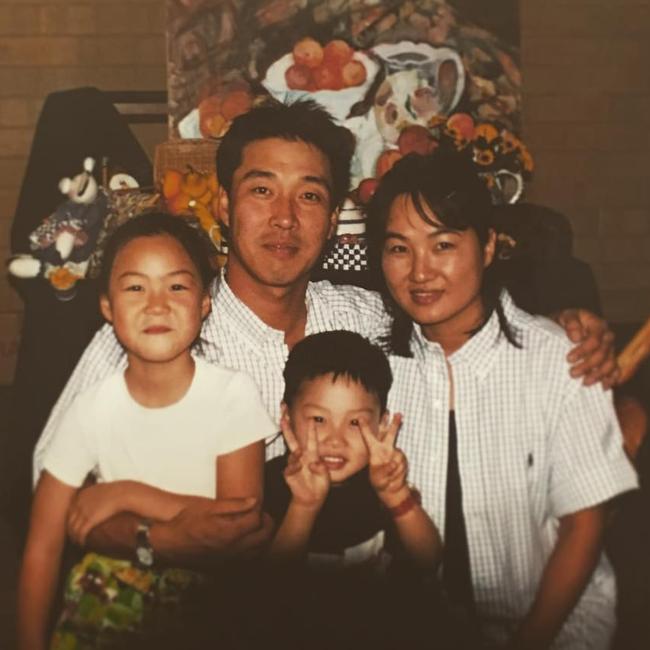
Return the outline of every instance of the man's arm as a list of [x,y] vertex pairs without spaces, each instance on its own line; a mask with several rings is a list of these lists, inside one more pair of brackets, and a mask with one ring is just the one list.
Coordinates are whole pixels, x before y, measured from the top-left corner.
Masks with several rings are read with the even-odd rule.
[[537,650],[549,647],[578,600],[589,580],[599,558],[605,519],[605,507],[600,505],[565,516],[560,519],[558,540],[544,570],[534,602],[508,646],[513,650]]
[[126,365],[126,359],[123,349],[115,337],[112,326],[104,325],[95,335],[85,350],[66,385],[53,408],[36,445],[33,458],[33,477],[36,484],[43,468],[43,462],[46,450],[63,414],[67,411],[77,394],[107,376],[115,370]]
[[570,352],[567,358],[571,366],[570,372],[572,377],[577,378],[582,377],[583,383],[588,386],[598,382],[602,382],[604,390],[610,388],[616,383],[618,376],[618,367],[616,361],[614,346],[614,334],[609,328],[605,320],[584,309],[566,309],[548,316],[565,329],[567,336],[576,345]]
[[[272,523],[269,516],[261,512],[256,498],[211,500],[197,497],[168,521],[153,521],[150,530],[150,541],[154,551],[155,563],[167,565],[193,567],[209,566],[225,556],[238,555],[256,551],[268,541],[272,533]],[[87,545],[94,550],[108,555],[130,559],[135,559],[136,531],[143,518],[130,513],[120,513],[90,531],[86,539]]]

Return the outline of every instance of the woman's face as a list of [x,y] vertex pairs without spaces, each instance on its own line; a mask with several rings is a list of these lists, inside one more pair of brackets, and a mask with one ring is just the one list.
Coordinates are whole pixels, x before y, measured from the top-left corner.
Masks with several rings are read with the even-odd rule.
[[433,225],[423,221],[409,195],[400,195],[392,203],[386,225],[385,239],[382,252],[382,269],[389,291],[399,306],[420,326],[427,339],[441,342],[450,336],[466,339],[470,331],[480,325],[483,317],[483,309],[480,293],[484,269],[491,263],[494,254],[495,236],[491,230],[486,245],[481,245],[475,231],[470,228],[463,231],[450,229],[439,221],[435,214],[425,209]]

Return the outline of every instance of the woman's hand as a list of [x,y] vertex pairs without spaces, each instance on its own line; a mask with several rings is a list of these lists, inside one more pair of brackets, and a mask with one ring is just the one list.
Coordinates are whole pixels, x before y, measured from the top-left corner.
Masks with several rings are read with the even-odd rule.
[[566,309],[555,315],[554,320],[564,328],[570,340],[577,344],[571,351],[567,358],[571,366],[570,375],[576,378],[582,377],[584,384],[588,386],[598,382],[602,383],[605,390],[616,384],[619,372],[614,351],[614,334],[609,328],[606,321],[587,310],[581,309]]
[[328,494],[330,483],[329,475],[326,467],[320,458],[316,430],[316,425],[313,420],[308,424],[306,447],[302,449],[292,429],[288,416],[284,415],[281,420],[281,429],[290,452],[287,465],[284,471],[284,477],[292,493],[294,504],[312,510],[319,510]]

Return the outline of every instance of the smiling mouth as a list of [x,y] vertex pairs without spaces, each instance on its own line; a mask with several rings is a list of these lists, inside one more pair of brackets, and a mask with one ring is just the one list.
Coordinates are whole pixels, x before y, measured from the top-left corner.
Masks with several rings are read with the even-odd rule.
[[267,243],[263,245],[264,248],[273,254],[281,256],[290,256],[294,254],[299,250],[297,244],[288,242],[279,242],[273,243]]
[[157,326],[152,326],[148,327],[143,330],[145,334],[163,334],[171,331],[170,327],[159,325]]
[[435,304],[443,295],[443,290],[411,290],[410,293],[412,301],[416,304],[423,306]]
[[347,459],[340,456],[328,455],[321,456],[321,460],[328,470],[333,471],[342,469],[347,463]]

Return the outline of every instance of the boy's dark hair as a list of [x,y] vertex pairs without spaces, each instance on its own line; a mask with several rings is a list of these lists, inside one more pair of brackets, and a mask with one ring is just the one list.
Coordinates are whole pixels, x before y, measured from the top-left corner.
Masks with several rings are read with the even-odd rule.
[[284,104],[275,100],[269,99],[264,103],[235,118],[219,146],[216,159],[218,180],[230,196],[234,172],[241,164],[244,147],[252,142],[273,138],[278,138],[290,141],[299,141],[312,145],[322,152],[328,160],[332,177],[331,200],[331,209],[338,208],[342,203],[350,186],[350,165],[355,146],[355,138],[347,128],[336,125],[328,112],[312,100],[297,101],[291,104]]
[[[494,230],[493,219],[493,208],[489,192],[470,159],[458,153],[440,148],[427,156],[411,154],[398,161],[382,179],[368,207],[368,249],[369,263],[379,282],[379,288],[387,308],[393,319],[389,342],[391,352],[403,356],[411,356],[410,339],[413,327],[412,319],[399,307],[390,294],[381,269],[381,262],[387,223],[393,201],[400,196],[409,196],[423,222],[434,225],[426,210],[434,214],[445,226],[462,231],[470,228],[474,230],[482,247],[487,243],[490,230]],[[501,330],[509,342],[518,347],[515,334],[507,321],[499,299],[503,283],[499,261],[496,255],[484,272],[481,292],[486,321],[494,310],[497,314]]]
[[104,293],[108,291],[111,271],[118,253],[123,248],[130,242],[137,238],[161,235],[168,235],[177,241],[184,249],[192,260],[199,274],[204,290],[207,290],[216,273],[211,261],[211,257],[214,253],[214,247],[208,238],[200,228],[191,225],[181,217],[162,212],[154,212],[139,215],[129,220],[117,228],[110,236],[105,246],[99,276],[99,284],[100,292]]
[[378,399],[382,413],[386,410],[387,395],[392,383],[392,373],[387,358],[379,347],[372,344],[361,335],[349,331],[337,330],[310,335],[295,345],[289,355],[284,371],[285,388],[283,400],[290,407],[304,382],[322,376],[332,374],[334,381],[338,376],[343,376],[362,385],[366,390]]

